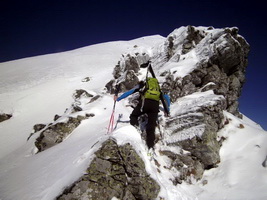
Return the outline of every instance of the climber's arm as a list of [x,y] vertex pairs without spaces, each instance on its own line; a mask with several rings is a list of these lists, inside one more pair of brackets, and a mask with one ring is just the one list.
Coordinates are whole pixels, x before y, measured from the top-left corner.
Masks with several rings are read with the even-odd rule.
[[139,84],[132,89],[124,93],[123,94],[116,98],[113,98],[117,101],[119,101],[125,98],[134,93],[139,91],[140,89],[140,84]]
[[116,101],[119,101],[123,99],[136,92],[137,89],[135,88],[132,89],[124,93],[118,97]]

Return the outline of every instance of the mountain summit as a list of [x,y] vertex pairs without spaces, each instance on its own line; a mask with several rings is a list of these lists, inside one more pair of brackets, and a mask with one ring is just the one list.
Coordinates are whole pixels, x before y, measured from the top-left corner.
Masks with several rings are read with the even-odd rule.
[[[267,157],[266,132],[258,125],[239,112],[238,99],[241,94],[248,62],[249,45],[243,37],[239,35],[237,27],[216,29],[212,27],[201,27],[187,26],[176,29],[166,37],[156,36],[145,37],[130,41],[122,41],[99,44],[67,52],[24,59],[0,64],[1,113],[0,133],[2,138],[0,144],[0,199],[41,199],[45,200],[54,199],[66,200],[71,199],[158,199],[162,200],[183,199],[266,199],[266,178]],[[107,135],[107,128],[113,105],[113,95],[117,85],[121,92],[129,90],[146,77],[147,69],[139,67],[149,60],[164,92],[171,96],[171,109],[169,117],[165,117],[161,110],[159,114],[159,124],[156,130],[157,142],[155,146],[155,154],[152,158],[147,155],[147,147],[139,130],[129,124],[129,116],[137,96],[130,97],[122,102],[117,103],[115,113],[115,130]]]

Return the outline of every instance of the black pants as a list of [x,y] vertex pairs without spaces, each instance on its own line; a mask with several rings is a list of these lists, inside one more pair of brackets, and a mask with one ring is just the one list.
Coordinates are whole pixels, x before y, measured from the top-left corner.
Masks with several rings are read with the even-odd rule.
[[136,125],[140,125],[138,123],[138,117],[144,114],[147,114],[148,116],[148,122],[146,128],[146,132],[147,136],[146,141],[148,148],[153,148],[155,140],[155,129],[157,121],[159,109],[159,102],[154,100],[146,99],[145,98],[144,104],[142,109],[142,101],[139,102],[139,103],[134,109],[130,116],[130,124],[134,126]]

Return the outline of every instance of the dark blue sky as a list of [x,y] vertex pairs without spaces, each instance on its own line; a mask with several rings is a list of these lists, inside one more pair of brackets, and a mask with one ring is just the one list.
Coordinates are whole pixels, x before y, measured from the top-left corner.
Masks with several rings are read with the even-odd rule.
[[267,130],[267,119],[266,82],[267,62],[265,58],[266,46],[266,22],[267,18],[265,5],[256,1],[233,1],[226,0],[222,1],[208,0],[134,0],[49,0],[0,0],[0,62],[8,61],[21,58],[65,51],[103,42],[134,39],[143,36],[159,34],[165,37],[176,28],[189,25],[198,26],[212,26],[216,28],[230,27],[235,26],[239,28],[239,34],[243,36],[251,46],[249,58],[249,63],[246,76],[247,80],[240,99],[240,111]]

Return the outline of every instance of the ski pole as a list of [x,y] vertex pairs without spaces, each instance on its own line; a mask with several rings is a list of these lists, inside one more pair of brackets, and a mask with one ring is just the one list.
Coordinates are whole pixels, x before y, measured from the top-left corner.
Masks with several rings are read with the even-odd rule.
[[[113,131],[114,127],[114,120],[115,108],[117,100],[115,99],[114,98],[114,103],[112,113],[110,119],[108,128],[108,132],[106,133],[111,133]],[[116,85],[115,88],[115,96],[118,96],[119,89],[119,85]]]
[[113,109],[111,115],[108,127],[108,132],[106,133],[111,133],[113,131],[114,123],[114,115],[115,111],[116,101],[114,101]]

